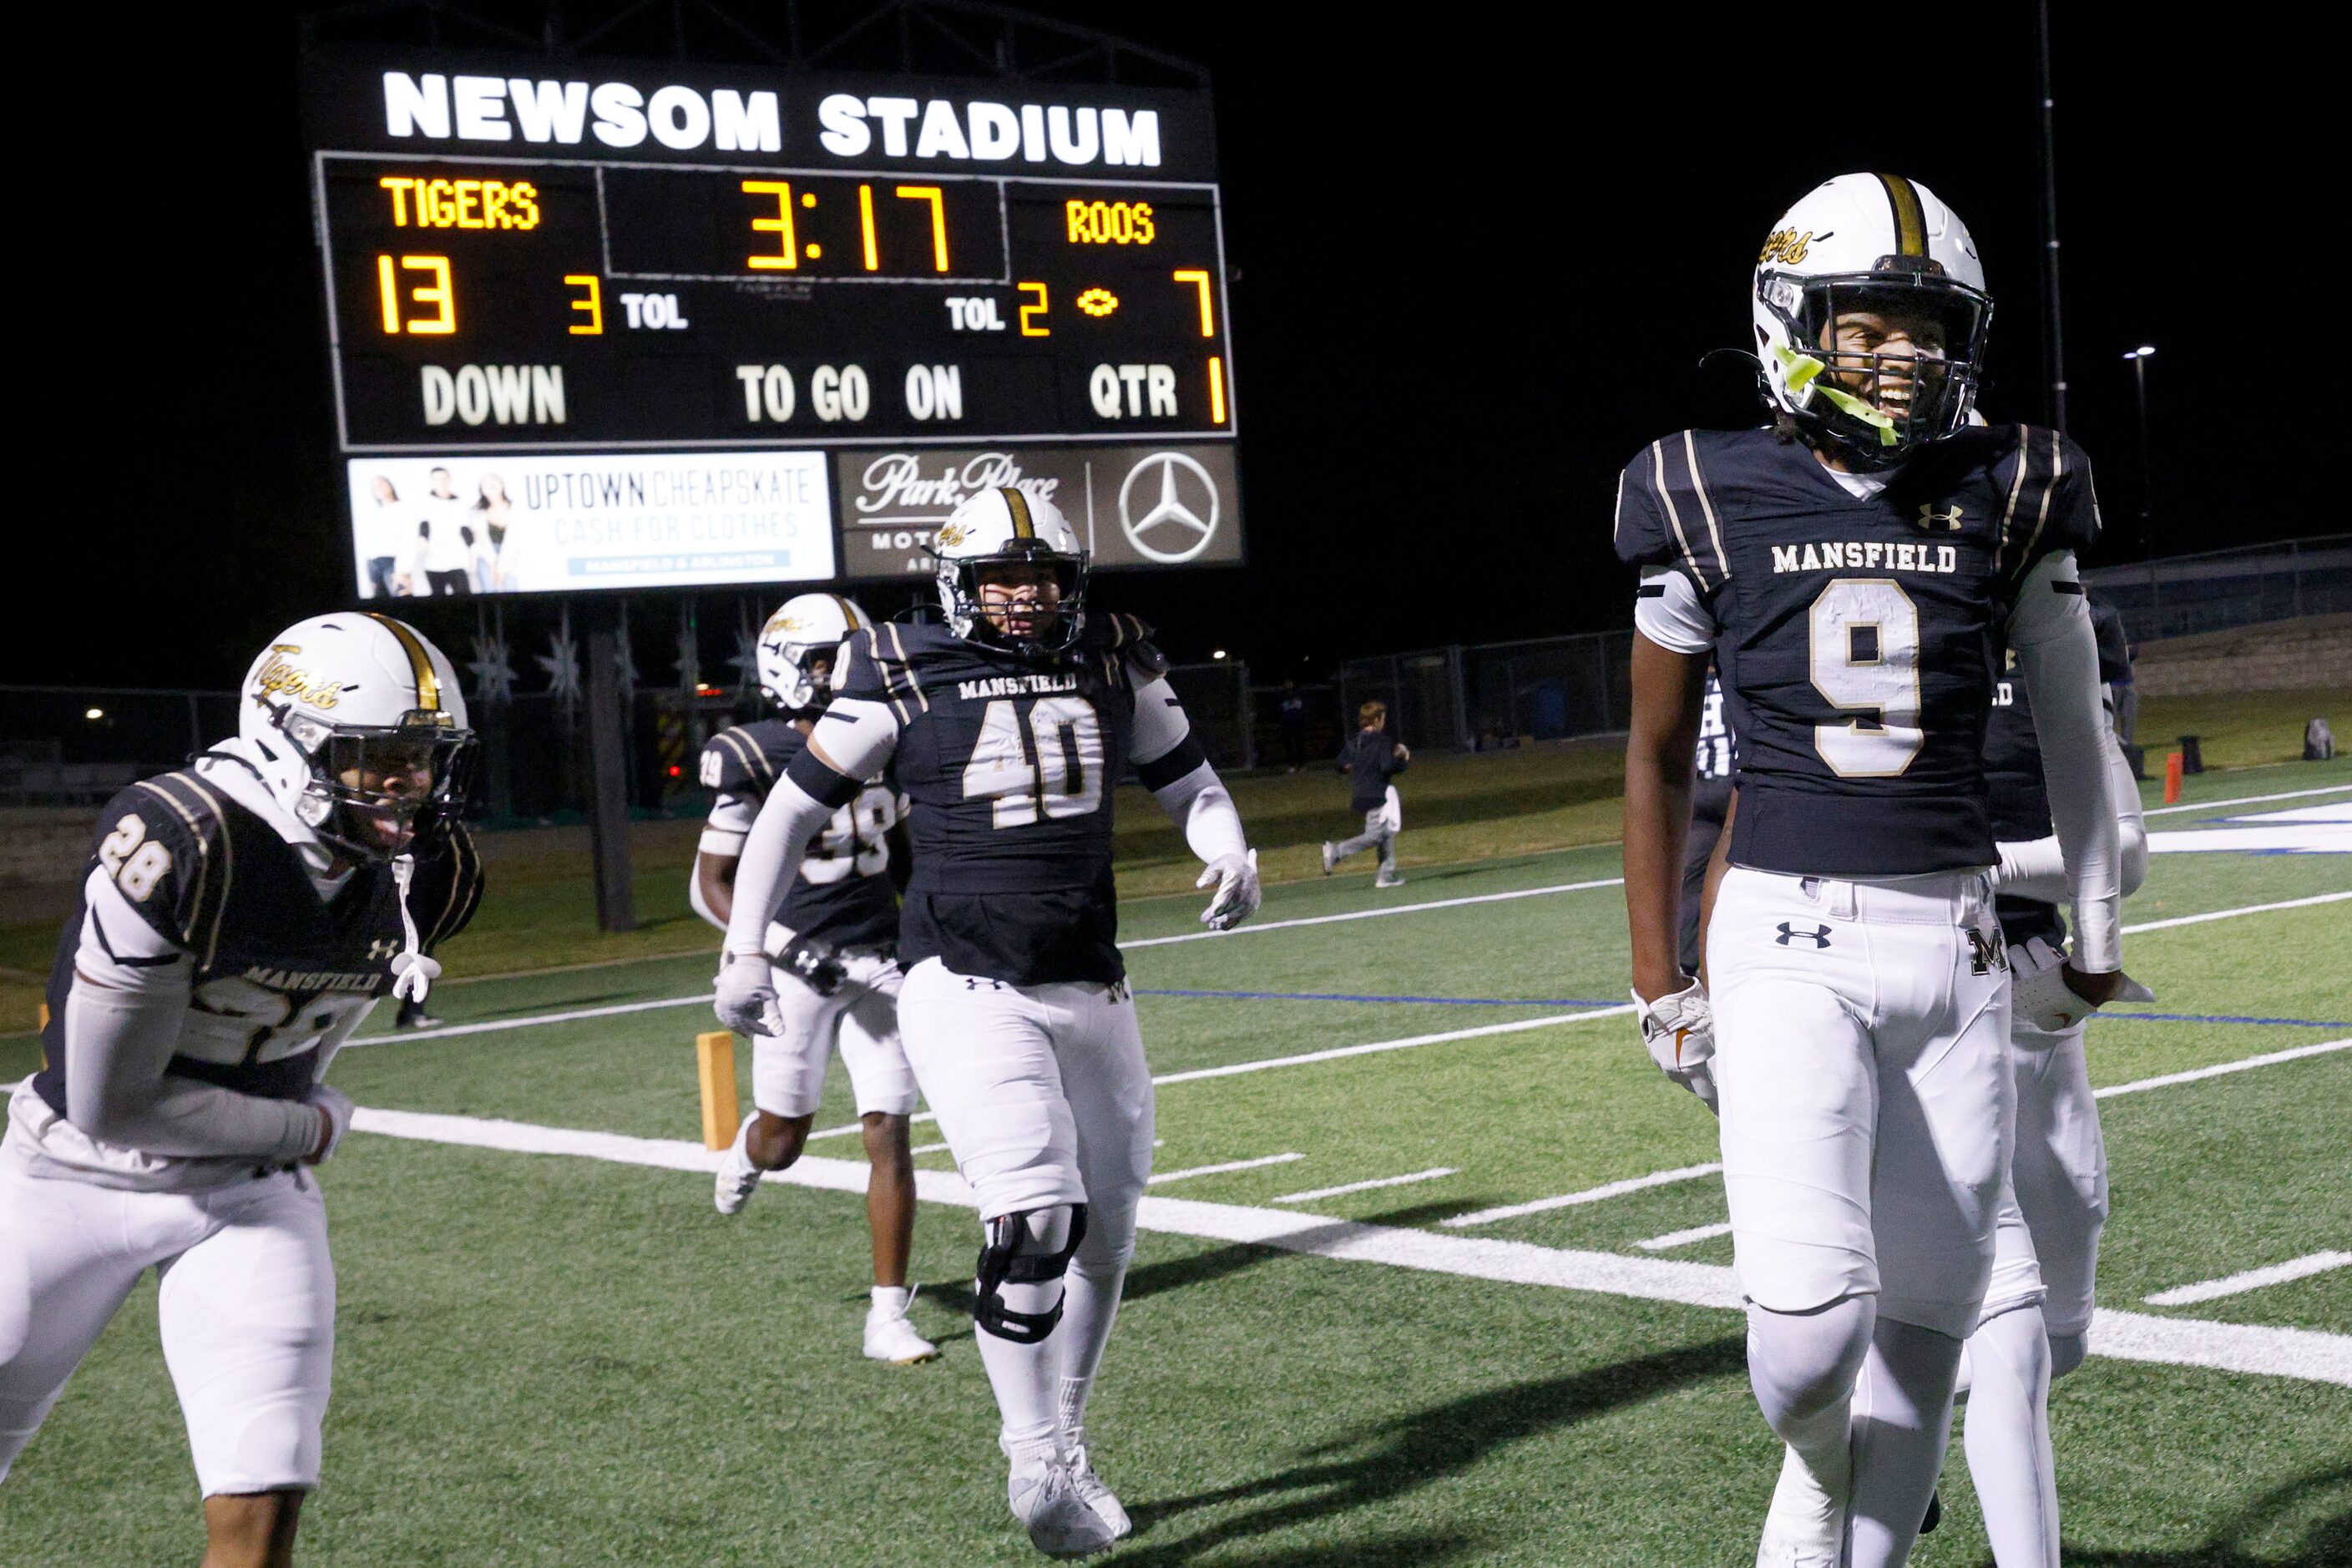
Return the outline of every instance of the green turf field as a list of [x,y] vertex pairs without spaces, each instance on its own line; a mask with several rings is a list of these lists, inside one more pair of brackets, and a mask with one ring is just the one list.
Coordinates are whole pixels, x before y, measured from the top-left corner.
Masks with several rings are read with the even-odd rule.
[[[1196,941],[1196,895],[1137,899],[1122,913],[1160,1092],[1160,1173],[1092,1419],[1099,1465],[1139,1523],[1112,1561],[1135,1564],[1744,1563],[1778,1456],[1747,1391],[1725,1237],[1641,1246],[1723,1220],[1721,1185],[1706,1173],[1463,1226],[1444,1222],[1711,1163],[1713,1122],[1653,1068],[1621,1014],[1626,957],[1614,846],[1408,866],[1409,886],[1376,895],[1366,873],[1273,887],[1255,928]],[[930,1367],[877,1367],[856,1354],[866,1250],[856,1138],[832,1137],[732,1221],[711,1212],[691,1051],[711,963],[702,953],[447,985],[435,995],[446,1032],[351,1048],[333,1079],[377,1115],[326,1170],[342,1297],[325,1486],[306,1514],[303,1561],[327,1564],[1018,1563],[1038,1561],[1004,1510],[992,1409],[961,1301],[977,1236],[945,1154],[925,1154],[915,1319],[945,1350]],[[2169,1309],[2147,1295],[2352,1245],[2352,1048],[2126,1092],[2104,1100],[2116,1207],[2102,1256],[2102,1304],[2157,1347],[2151,1361],[2095,1356],[2053,1399],[2069,1562],[2122,1568],[2249,1568],[2352,1562],[2352,1268]],[[2094,1080],[2105,1089],[2352,1038],[2352,899],[2345,857],[2165,853],[2126,914],[2134,926],[2285,903],[2128,937],[2128,963],[2161,1000],[2093,1025]],[[0,1497],[0,1564],[193,1562],[202,1550],[192,1482],[147,1286],[106,1334]],[[2352,763],[2242,769],[2191,781],[2190,809],[2150,818],[2158,832],[2346,799]],[[1956,1443],[1944,1526],[1914,1558],[1927,1568],[1990,1563]],[[625,1134],[585,1153],[514,1152],[532,1127]],[[0,1072],[31,1066],[33,1041],[0,1040]],[[1292,1194],[1405,1176],[1423,1179],[1288,1204]],[[838,1072],[818,1127],[851,1120]],[[2275,1371],[2215,1371],[2234,1354]]]

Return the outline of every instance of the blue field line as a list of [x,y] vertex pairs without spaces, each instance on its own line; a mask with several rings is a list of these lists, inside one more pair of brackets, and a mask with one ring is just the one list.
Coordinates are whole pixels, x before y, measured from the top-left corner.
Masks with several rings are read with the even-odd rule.
[[2263,1026],[2276,1026],[2331,1029],[2352,1028],[2352,1022],[2245,1016],[2145,1013],[2102,1013],[2092,1015],[2095,1021],[2155,1021]]
[[1600,1007],[1619,1005],[1615,1001],[1573,998],[1474,998],[1404,995],[1300,993],[1197,989],[1137,989],[1135,994],[1195,998],[1263,1000],[1292,1000],[1376,1004],[1400,1004],[1532,1007]]

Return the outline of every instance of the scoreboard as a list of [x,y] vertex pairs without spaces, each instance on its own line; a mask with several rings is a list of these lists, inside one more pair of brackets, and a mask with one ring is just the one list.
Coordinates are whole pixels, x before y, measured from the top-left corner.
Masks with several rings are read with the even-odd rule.
[[351,493],[353,568],[362,595],[851,580],[927,572],[929,531],[973,489],[1009,482],[1056,501],[1105,566],[1233,563],[1243,556],[1233,448],[1239,420],[1208,95],[985,79],[877,79],[411,50],[311,56],[305,63],[305,104],[341,451]]

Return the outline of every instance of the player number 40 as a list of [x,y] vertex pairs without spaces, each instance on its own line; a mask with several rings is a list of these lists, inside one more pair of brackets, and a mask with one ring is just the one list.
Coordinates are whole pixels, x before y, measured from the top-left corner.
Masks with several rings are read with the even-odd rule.
[[1039,698],[1025,715],[1013,700],[991,700],[983,713],[981,731],[962,776],[965,799],[992,799],[992,826],[1001,829],[1036,823],[1041,806],[1045,818],[1055,819],[1089,815],[1100,806],[1103,780],[1103,755],[1099,722],[1092,705],[1082,698],[1058,696]]
[[1848,778],[1900,776],[1924,746],[1919,678],[1920,621],[1916,605],[1897,584],[1886,578],[1833,580],[1815,600],[1810,613],[1811,680],[1819,694],[1835,709],[1865,710],[1867,718],[1814,727],[1815,749],[1836,775]]

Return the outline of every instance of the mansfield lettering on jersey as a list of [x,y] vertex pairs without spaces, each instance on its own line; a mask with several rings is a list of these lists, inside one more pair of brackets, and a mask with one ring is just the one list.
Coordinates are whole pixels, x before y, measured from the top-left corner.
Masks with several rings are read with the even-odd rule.
[[1907,542],[1849,541],[1770,546],[1773,573],[1852,569],[1948,574],[1958,571],[1958,552],[1949,544],[1932,545]]
[[1056,675],[1033,674],[963,680],[959,682],[958,694],[961,699],[992,699],[1016,696],[1076,691],[1079,683],[1074,674]]

